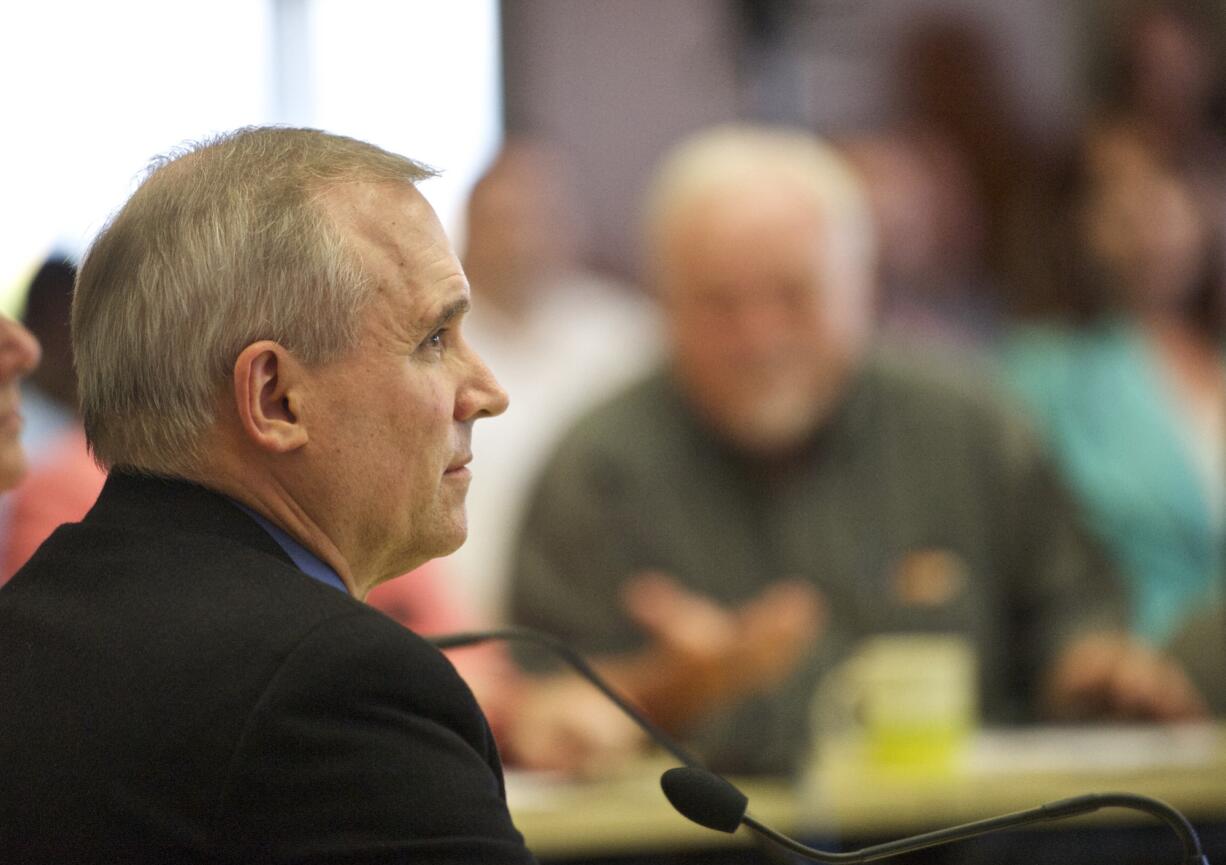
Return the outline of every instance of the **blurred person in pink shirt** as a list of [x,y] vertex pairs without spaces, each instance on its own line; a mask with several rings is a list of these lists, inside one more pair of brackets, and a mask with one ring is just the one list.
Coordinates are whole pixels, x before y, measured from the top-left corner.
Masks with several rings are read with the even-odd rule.
[[24,422],[20,439],[29,471],[0,505],[0,585],[6,582],[60,524],[78,521],[94,503],[106,476],[88,454],[83,428],[77,415],[76,380],[73,365],[68,322],[76,266],[65,257],[53,254],[39,268],[28,287],[22,323],[42,346],[42,361],[22,387]]

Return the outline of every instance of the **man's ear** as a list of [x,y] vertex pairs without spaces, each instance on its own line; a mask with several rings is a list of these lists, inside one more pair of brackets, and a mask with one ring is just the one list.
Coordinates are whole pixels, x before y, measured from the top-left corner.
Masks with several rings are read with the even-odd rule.
[[233,389],[240,428],[244,437],[259,448],[273,453],[288,453],[305,445],[308,440],[307,430],[300,415],[304,381],[303,367],[283,346],[273,341],[264,340],[250,344],[238,355],[233,370]]

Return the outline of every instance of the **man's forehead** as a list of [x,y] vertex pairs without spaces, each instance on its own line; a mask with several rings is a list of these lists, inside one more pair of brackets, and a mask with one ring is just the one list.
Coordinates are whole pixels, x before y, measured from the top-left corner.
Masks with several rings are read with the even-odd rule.
[[688,266],[705,260],[715,264],[732,259],[762,259],[768,248],[776,252],[801,253],[808,257],[825,245],[828,231],[825,215],[813,202],[792,194],[776,195],[751,195],[708,202],[708,207],[692,209],[687,217],[678,221],[664,249],[668,259],[683,258]]
[[321,203],[332,218],[355,239],[373,248],[388,250],[417,241],[424,242],[439,229],[437,219],[425,197],[410,184],[394,182],[343,182],[330,185],[320,193]]
[[[369,269],[389,275],[396,273],[403,279],[418,281],[429,276],[424,270],[459,270],[458,260],[432,208],[420,192],[410,185],[399,183],[359,183],[339,184],[323,193],[323,204],[344,234],[346,241]],[[446,275],[435,273],[434,279]]]
[[415,331],[434,327],[437,320],[462,314],[469,304],[469,287],[458,260],[430,204],[412,185],[394,182],[352,182],[333,185],[322,193],[322,203],[343,233],[347,244],[359,256],[363,267],[374,280],[373,306],[368,315]]
[[770,236],[785,231],[794,236],[807,234],[819,244],[827,229],[825,209],[810,195],[785,185],[768,183],[758,187],[732,184],[715,186],[678,203],[668,224],[661,226],[660,250],[667,258],[705,248],[716,249],[753,240],[757,236]]

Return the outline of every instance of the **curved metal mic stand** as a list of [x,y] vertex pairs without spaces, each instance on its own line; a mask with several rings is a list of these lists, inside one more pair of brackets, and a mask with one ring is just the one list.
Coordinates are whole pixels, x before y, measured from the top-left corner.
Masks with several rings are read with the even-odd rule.
[[[702,767],[702,763],[646,717],[604,680],[578,652],[556,637],[530,628],[508,627],[486,631],[475,631],[430,638],[430,642],[441,650],[473,645],[491,640],[522,641],[541,645],[558,655],[645,731],[651,738],[685,765],[665,772],[661,783],[671,804],[687,818],[715,831],[733,832],[740,823],[782,848],[814,861],[825,863],[861,863],[1034,823],[1068,818],[1110,807],[1126,808],[1145,812],[1166,822],[1179,836],[1183,849],[1182,865],[1209,865],[1198,836],[1186,817],[1172,807],[1156,799],[1127,793],[1088,794],[1033,808],[843,853],[822,851],[806,846],[758,821],[746,812],[747,798],[728,781]],[[713,809],[719,816],[714,822],[707,817]]]

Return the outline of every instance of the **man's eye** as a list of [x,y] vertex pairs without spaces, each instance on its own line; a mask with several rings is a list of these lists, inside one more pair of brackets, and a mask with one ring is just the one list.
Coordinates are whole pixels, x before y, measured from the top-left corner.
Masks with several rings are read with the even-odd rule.
[[443,346],[446,329],[440,329],[429,336],[423,344],[423,347],[435,349],[441,349]]

